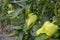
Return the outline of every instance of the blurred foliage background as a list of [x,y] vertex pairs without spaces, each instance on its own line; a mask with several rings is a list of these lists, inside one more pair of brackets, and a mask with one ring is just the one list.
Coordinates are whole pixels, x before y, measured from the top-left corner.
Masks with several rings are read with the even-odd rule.
[[[44,34],[40,35],[42,36],[36,37],[35,31],[36,33],[36,29],[37,30],[42,26],[45,21],[55,22],[55,24],[59,26],[59,28],[55,35],[52,37],[48,39],[51,40],[60,40],[60,0],[0,0],[0,31],[2,31],[3,29],[3,31],[7,29],[8,31],[7,32],[9,32],[10,31],[11,32],[10,30],[15,30],[13,31],[15,35],[12,36],[16,36],[17,40],[42,40],[46,37],[46,38],[48,37]],[[30,24],[31,28],[30,27],[28,31],[27,31],[23,28],[26,28],[26,24],[25,20],[28,18],[28,14],[29,14],[32,13],[36,15],[37,15],[37,20],[35,24],[31,25]],[[32,21],[34,19],[33,17]],[[37,38],[38,39],[36,39],[36,38]]]

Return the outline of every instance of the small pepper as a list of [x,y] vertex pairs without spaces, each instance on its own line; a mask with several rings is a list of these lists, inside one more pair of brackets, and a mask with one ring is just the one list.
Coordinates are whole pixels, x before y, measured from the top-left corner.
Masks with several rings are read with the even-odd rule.
[[12,4],[8,4],[8,9],[10,9],[6,12],[9,14],[13,13],[14,11],[15,13],[15,10]]

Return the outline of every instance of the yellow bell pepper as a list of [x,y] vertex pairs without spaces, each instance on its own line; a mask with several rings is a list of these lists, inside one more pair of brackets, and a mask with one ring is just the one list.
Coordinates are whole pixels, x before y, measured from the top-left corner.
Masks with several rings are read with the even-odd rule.
[[38,30],[36,31],[36,35],[39,35],[41,33],[45,33],[50,37],[54,35],[58,29],[58,26],[54,24],[49,22],[50,21],[46,21],[42,27]]
[[36,23],[37,17],[34,13],[30,13],[29,15],[28,13],[28,18],[26,20],[27,27],[26,27],[28,31],[30,25],[32,24],[32,25]]
[[26,20],[27,26],[31,26],[30,25],[35,23],[37,19],[37,16],[32,13],[31,13],[29,14],[28,15],[28,19]]

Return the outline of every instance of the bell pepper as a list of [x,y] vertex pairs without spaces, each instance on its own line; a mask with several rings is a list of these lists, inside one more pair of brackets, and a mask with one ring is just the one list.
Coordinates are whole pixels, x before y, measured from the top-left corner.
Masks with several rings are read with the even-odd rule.
[[26,26],[27,24],[26,29],[29,30],[31,28],[28,26],[33,25],[35,24],[37,20],[37,16],[33,13],[29,13],[31,14],[28,14],[28,18],[26,20]]
[[41,28],[36,31],[36,35],[38,35],[42,33],[45,33],[50,37],[54,35],[58,29],[58,25],[55,25],[55,24],[48,21],[46,21]]

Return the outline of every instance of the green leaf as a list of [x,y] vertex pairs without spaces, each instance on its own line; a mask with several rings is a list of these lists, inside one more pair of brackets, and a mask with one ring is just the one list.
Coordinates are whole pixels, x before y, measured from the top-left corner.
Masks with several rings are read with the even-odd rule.
[[20,26],[14,26],[13,29],[15,30],[19,30],[23,28]]
[[16,40],[22,40],[23,38],[24,33],[21,31],[18,36],[18,39]]
[[13,37],[17,36],[19,32],[18,31],[14,31],[14,32],[8,35],[8,37]]
[[3,0],[4,2],[3,7],[4,7],[11,1],[9,0]]
[[29,0],[14,0],[10,2],[13,3],[24,3]]
[[22,3],[27,1],[29,0],[20,0],[21,2]]
[[40,25],[36,24],[38,25],[34,25],[32,28],[31,32],[30,32],[32,36],[36,36],[36,32],[38,29]]
[[21,8],[17,8],[15,12],[11,14],[10,13],[11,18],[16,18],[14,17],[18,16],[18,14],[23,10]]
[[44,40],[48,39],[48,36],[44,33],[42,34],[41,34],[34,39],[36,40]]

